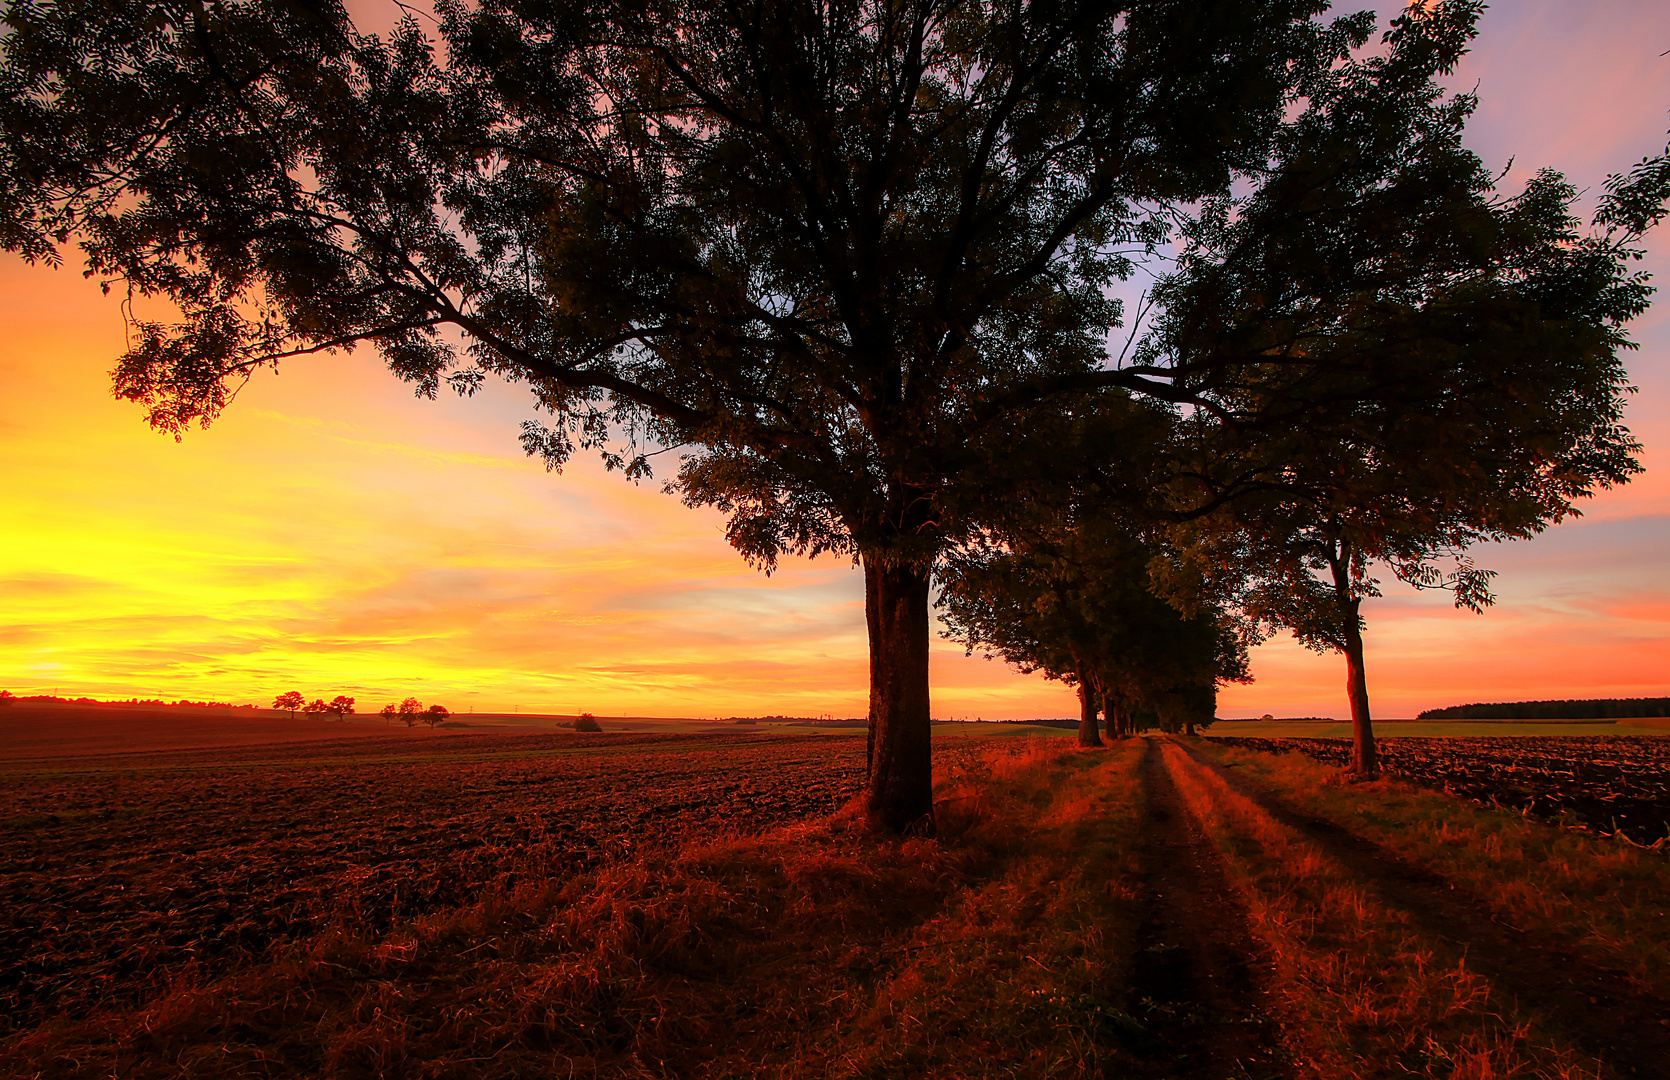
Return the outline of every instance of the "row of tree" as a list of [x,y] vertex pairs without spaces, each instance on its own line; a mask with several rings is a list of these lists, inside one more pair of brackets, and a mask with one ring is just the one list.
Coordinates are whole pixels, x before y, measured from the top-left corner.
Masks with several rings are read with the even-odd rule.
[[446,721],[451,715],[449,708],[439,704],[432,704],[426,708],[416,697],[409,697],[402,700],[398,705],[392,704],[385,705],[379,712],[386,722],[399,719],[410,728],[421,722],[433,728]]
[[355,713],[355,698],[345,695],[339,695],[327,702],[320,697],[308,702],[303,694],[298,691],[289,691],[276,696],[273,702],[273,709],[287,711],[293,716],[299,711],[304,713],[318,715],[329,715],[340,721]]
[[[355,713],[355,698],[340,694],[328,702],[320,698],[307,703],[304,695],[297,691],[291,691],[275,696],[273,708],[290,712],[293,717],[298,711],[309,714],[329,715],[340,721]],[[386,704],[378,713],[385,721],[400,720],[410,727],[422,722],[434,727],[448,719],[452,713],[444,705],[436,704],[425,707],[416,697],[409,697],[397,704]]]
[[[1510,194],[1461,141],[1475,99],[1438,89],[1474,36],[1479,0],[1411,5],[1375,44],[1372,12],[1324,19],[1321,0],[995,4],[974,0],[782,0],[741,6],[717,0],[441,0],[432,25],[409,18],[386,37],[359,34],[340,1],[16,0],[0,47],[0,243],[49,264],[74,237],[92,272],[179,306],[177,323],[136,322],[114,384],[167,433],[214,420],[253,371],[301,354],[373,345],[420,394],[472,393],[491,375],[526,384],[545,419],[523,424],[523,446],[555,468],[583,449],[637,479],[662,447],[685,451],[669,490],[728,514],[728,539],[754,565],[831,551],[863,565],[871,658],[867,803],[876,822],[900,830],[931,813],[929,600],[936,578],[960,639],[1076,682],[1114,715],[1198,716],[1216,679],[1244,677],[1244,642],[1279,625],[1346,657],[1359,769],[1374,768],[1359,608],[1381,567],[1477,610],[1489,602],[1489,575],[1465,557],[1476,540],[1530,536],[1639,469],[1622,421],[1624,324],[1646,307],[1651,288],[1630,267],[1670,188],[1670,157],[1613,177],[1587,230],[1572,217],[1573,186],[1547,171]],[[1157,283],[1133,313],[1113,293],[1146,262]]]

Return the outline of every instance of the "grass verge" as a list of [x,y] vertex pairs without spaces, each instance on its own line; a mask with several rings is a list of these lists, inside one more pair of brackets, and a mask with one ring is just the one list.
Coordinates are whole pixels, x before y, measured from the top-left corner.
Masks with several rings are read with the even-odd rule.
[[1489,984],[1443,943],[1427,939],[1374,891],[1168,741],[1162,749],[1184,800],[1223,853],[1230,880],[1245,900],[1255,929],[1265,941],[1276,964],[1288,1013],[1308,1016],[1318,1040],[1309,1068],[1326,1077],[1370,1078],[1419,1076],[1447,1080],[1504,1080],[1508,1078],[1575,1080],[1600,1075],[1579,1055],[1559,1047],[1492,993]]
[[1584,830],[1565,829],[1388,777],[1365,782],[1299,754],[1271,754],[1206,743],[1201,748],[1222,762],[1232,764],[1294,806],[1330,820],[1462,885],[1510,926],[1571,940],[1579,951],[1632,976],[1649,993],[1670,998],[1670,857]]

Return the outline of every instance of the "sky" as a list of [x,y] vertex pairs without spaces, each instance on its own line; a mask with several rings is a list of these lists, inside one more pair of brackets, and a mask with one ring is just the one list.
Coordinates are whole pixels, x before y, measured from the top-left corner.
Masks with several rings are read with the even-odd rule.
[[[0,256],[0,686],[18,693],[268,702],[282,691],[355,696],[364,711],[410,695],[456,710],[684,716],[865,714],[867,686],[861,575],[845,559],[788,560],[769,578],[751,569],[724,543],[722,519],[578,458],[559,476],[522,455],[515,436],[529,409],[515,388],[492,385],[474,399],[417,400],[369,352],[298,359],[253,380],[214,426],[176,441],[148,430],[137,407],[112,399],[108,371],[126,346],[120,304],[73,268],[55,271]],[[1482,616],[1454,610],[1445,597],[1392,586],[1366,604],[1369,692],[1379,718],[1468,701],[1670,694],[1670,297],[1632,326],[1630,426],[1645,445],[1645,476],[1584,506],[1584,515],[1528,542],[1479,548],[1478,562],[1497,571],[1497,605]],[[1616,0],[1525,0],[1488,9],[1477,45],[1450,82],[1481,97],[1468,142],[1511,188],[1542,166],[1555,166],[1592,194],[1611,173],[1665,147],[1670,101],[1670,4]],[[933,713],[942,718],[1074,716],[1071,690],[937,641],[932,655]],[[1340,657],[1310,653],[1283,635],[1253,651],[1254,683],[1220,692],[1219,716],[1348,716]],[[1670,285],[1670,232],[1650,238],[1646,268]],[[387,20],[376,0],[363,2],[364,26]]]

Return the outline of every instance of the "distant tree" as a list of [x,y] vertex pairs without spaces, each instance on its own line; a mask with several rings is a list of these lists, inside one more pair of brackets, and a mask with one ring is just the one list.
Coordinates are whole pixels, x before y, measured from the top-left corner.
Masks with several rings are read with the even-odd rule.
[[15,695],[8,690],[0,690],[0,707],[8,706],[13,703]]
[[300,692],[292,691],[278,695],[274,700],[273,707],[278,710],[287,710],[293,715],[305,705],[305,698]]
[[386,723],[391,722],[399,713],[399,709],[397,705],[391,703],[384,706],[379,713]]
[[435,704],[429,706],[423,715],[424,722],[433,728],[447,720],[451,712],[443,705]]
[[[1111,734],[1131,733],[1137,713],[1152,714],[1165,729],[1188,731],[1211,720],[1219,681],[1248,681],[1246,647],[1240,626],[1197,588],[1185,599],[1178,570],[1156,578],[1153,567],[1166,563],[1162,553],[1113,520],[1087,518],[1059,527],[1018,532],[998,546],[964,551],[951,561],[940,600],[949,638],[1011,662],[1024,671],[1038,671],[1078,687],[1081,706],[1080,745],[1099,745],[1096,710],[1105,709]],[[1176,603],[1159,595],[1162,589],[1174,590]]]
[[352,696],[338,695],[329,702],[329,711],[333,713],[339,721],[343,720],[348,716],[354,714],[356,702]]
[[423,704],[414,697],[408,697],[401,702],[398,708],[398,714],[408,727],[414,727],[423,713]]
[[574,720],[573,729],[577,732],[583,732],[594,733],[601,732],[602,728],[594,716],[590,712],[581,714]]
[[315,699],[304,706],[302,711],[311,714],[321,715],[326,713],[333,712],[331,706],[322,699]]

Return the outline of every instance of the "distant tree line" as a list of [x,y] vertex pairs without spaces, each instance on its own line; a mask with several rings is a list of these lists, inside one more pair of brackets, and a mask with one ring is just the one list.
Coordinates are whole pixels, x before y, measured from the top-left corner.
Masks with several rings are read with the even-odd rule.
[[1619,699],[1547,700],[1500,703],[1476,703],[1422,711],[1417,718],[1423,720],[1608,719],[1670,716],[1670,698],[1629,698]]
[[17,695],[7,690],[0,690],[0,706],[20,702],[90,705],[108,705],[150,707],[180,707],[226,709],[254,709],[253,705],[218,701],[179,699],[175,700],[130,698],[109,701],[87,697],[69,698],[53,695]]
[[783,715],[768,715],[755,717],[739,716],[725,717],[716,722],[741,725],[766,724],[793,724],[809,726],[839,726],[862,725],[868,722],[865,717],[842,719],[829,716],[815,717],[803,717]]

